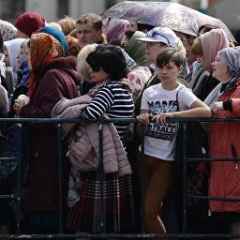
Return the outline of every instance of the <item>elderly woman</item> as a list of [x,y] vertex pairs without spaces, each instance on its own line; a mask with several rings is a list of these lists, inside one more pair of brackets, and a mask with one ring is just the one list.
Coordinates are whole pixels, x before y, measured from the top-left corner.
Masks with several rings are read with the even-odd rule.
[[214,60],[218,51],[224,48],[229,47],[229,41],[223,29],[214,29],[196,38],[192,46],[191,50],[193,55],[199,60],[193,63],[193,72],[189,83],[189,87],[192,88],[193,92],[203,101],[211,91],[219,82],[212,76],[213,69],[211,64]]
[[[46,33],[36,33],[31,36],[30,43],[30,59],[32,71],[29,82],[29,86],[28,97],[21,94],[15,102],[14,109],[21,117],[33,117],[31,118],[49,117],[53,107],[62,97],[73,98],[77,96],[76,80],[79,78],[75,69],[76,63],[72,57],[64,57],[64,48],[56,38]],[[56,127],[45,124],[33,125],[31,129],[31,143],[29,140],[29,171],[26,186],[27,190],[24,200],[25,223],[28,231],[35,233],[47,233],[57,231],[57,223],[59,207],[58,176],[57,171],[58,167],[57,158],[58,160],[57,145],[57,132]]]
[[[211,108],[214,115],[212,116],[220,118],[240,117],[240,83],[239,79],[240,69],[240,47],[235,48],[226,48],[218,52],[218,53],[213,64],[213,76],[220,81],[219,85],[212,91],[205,101]],[[226,160],[224,161],[215,161],[211,162],[211,171],[209,185],[209,195],[214,197],[239,198],[240,194],[240,188],[239,184],[240,180],[239,163],[237,160],[232,161]],[[239,123],[213,123],[210,128],[210,156],[216,159],[223,158],[234,158],[239,157],[239,152],[240,146],[239,141],[240,127]],[[239,230],[240,218],[240,202],[226,201],[216,201],[210,200],[210,209],[214,220],[213,227],[217,226],[216,232],[228,233],[233,232],[238,228]]]

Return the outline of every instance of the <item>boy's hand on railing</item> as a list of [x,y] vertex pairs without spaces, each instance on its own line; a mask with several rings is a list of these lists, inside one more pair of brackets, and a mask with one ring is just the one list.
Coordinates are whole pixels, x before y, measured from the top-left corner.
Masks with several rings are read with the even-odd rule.
[[223,102],[221,101],[218,101],[214,102],[211,106],[211,110],[214,114],[215,113],[220,110],[223,110]]
[[169,118],[174,117],[174,113],[173,112],[170,112],[166,113],[160,113],[154,116],[153,116],[152,120],[156,122],[157,123],[166,124],[167,120],[167,118]]

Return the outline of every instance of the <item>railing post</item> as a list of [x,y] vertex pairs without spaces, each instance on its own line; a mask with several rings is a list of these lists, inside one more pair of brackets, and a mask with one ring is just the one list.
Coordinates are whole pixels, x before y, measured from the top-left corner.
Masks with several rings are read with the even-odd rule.
[[63,124],[59,123],[57,125],[57,142],[58,156],[57,160],[58,174],[58,184],[59,202],[59,206],[58,225],[58,231],[59,233],[63,233],[63,215],[64,217],[63,208],[63,200],[64,196],[63,185],[63,177],[64,179],[63,166],[64,162],[63,161],[62,146],[63,148],[62,139],[63,136],[62,131],[62,125]]
[[186,233],[187,229],[187,169],[186,152],[186,136],[187,124],[188,123],[184,122],[182,124],[182,140],[183,142],[182,147],[183,145],[182,152],[182,189],[182,204],[183,222],[183,227],[182,229],[183,233]]
[[19,141],[19,145],[20,151],[18,151],[16,152],[17,164],[17,184],[15,200],[16,202],[16,233],[19,234],[21,233],[21,224],[22,210],[21,212],[22,196],[23,193],[22,188],[22,179],[23,173],[22,175],[23,167],[23,140],[25,135],[23,135],[23,125],[22,123],[18,123],[18,124],[20,128],[20,132],[21,136],[20,135],[21,140]]
[[140,157],[140,164],[139,168],[140,170],[137,177],[140,178],[140,197],[141,195],[140,202],[141,200],[140,205],[141,209],[140,210],[140,215],[141,219],[140,224],[140,229],[141,233],[143,233],[145,232],[144,221],[144,214],[145,216],[144,209],[145,190],[146,192],[145,187],[146,178],[144,172],[144,138],[146,130],[146,128],[144,128],[144,135],[139,137],[143,138],[141,140]]

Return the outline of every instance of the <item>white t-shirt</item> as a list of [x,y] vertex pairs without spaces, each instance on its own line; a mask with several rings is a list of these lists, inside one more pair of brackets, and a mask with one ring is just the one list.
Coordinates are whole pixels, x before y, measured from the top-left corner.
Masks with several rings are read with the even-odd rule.
[[[173,90],[167,90],[162,87],[161,82],[148,88],[144,91],[141,104],[141,110],[145,110],[154,115],[155,114],[169,112],[173,112],[189,109],[193,103],[197,100],[197,97],[193,94],[191,90],[179,83],[178,87]],[[168,123],[164,125],[163,124],[149,123],[147,129],[144,140],[144,154],[155,157],[163,160],[174,161],[174,156],[176,137],[177,127],[177,123]]]

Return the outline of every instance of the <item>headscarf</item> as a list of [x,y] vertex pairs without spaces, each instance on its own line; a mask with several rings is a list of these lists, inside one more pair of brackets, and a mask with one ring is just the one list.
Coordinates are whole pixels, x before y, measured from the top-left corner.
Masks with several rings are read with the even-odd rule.
[[9,22],[2,20],[0,20],[0,32],[2,36],[4,42],[5,41],[6,41],[14,39],[16,37],[17,29],[14,25]]
[[19,52],[17,56],[18,66],[19,68],[24,62],[28,62],[28,51],[27,53],[28,43],[29,39],[24,39],[26,40],[22,42],[20,46]]
[[130,23],[128,20],[122,19],[117,19],[113,18],[108,21],[105,27],[105,31],[107,38],[108,43],[112,44],[116,43],[120,43],[124,40],[125,34],[125,33],[130,27]]
[[138,66],[128,73],[127,77],[127,81],[132,93],[134,101],[136,101],[140,96],[147,82],[150,78],[152,74],[149,68],[145,66]]
[[38,31],[41,32],[46,33],[52,36],[57,40],[58,40],[63,49],[65,54],[67,53],[68,49],[68,44],[65,38],[65,36],[62,31],[60,31],[55,28],[50,26],[47,26],[42,28]]
[[209,105],[209,106],[216,101],[219,97],[220,96],[227,91],[234,89],[236,85],[236,83],[239,79],[240,75],[240,47],[231,48],[229,47],[224,49],[223,49],[218,52],[218,56],[220,57],[220,61],[225,64],[227,65],[229,73],[231,77],[227,83],[220,82],[212,91],[205,100],[205,103]]
[[211,71],[211,63],[214,61],[218,51],[224,48],[229,47],[229,41],[227,36],[223,29],[214,29],[210,31],[199,36],[199,39],[201,43],[203,52],[203,65],[205,70]]
[[8,54],[10,64],[14,71],[16,70],[17,66],[17,57],[19,54],[22,43],[27,39],[21,38],[17,38],[15,39],[14,39],[7,41],[4,42],[4,46],[6,47]]
[[8,54],[9,61],[10,65],[11,66],[13,71],[14,81],[16,84],[17,80],[17,73],[18,69],[17,58],[18,54],[19,56],[20,48],[22,44],[26,39],[22,38],[17,38],[15,39],[14,39],[7,41],[4,42],[4,46],[6,47]]
[[[43,72],[47,65],[51,63],[54,59],[58,57],[62,57],[64,55],[63,50],[63,49],[58,41],[53,37],[48,34],[44,33],[36,33],[31,36],[30,42],[30,46],[31,64],[32,71],[29,82],[29,96],[31,97],[36,87],[38,82],[42,76]],[[52,51],[54,50],[58,51],[57,52],[57,56],[52,56]]]
[[239,77],[240,71],[240,47],[237,47],[233,48],[226,48],[220,51],[219,52],[218,54],[222,62],[228,66],[228,70],[230,75],[231,75],[231,78]]

